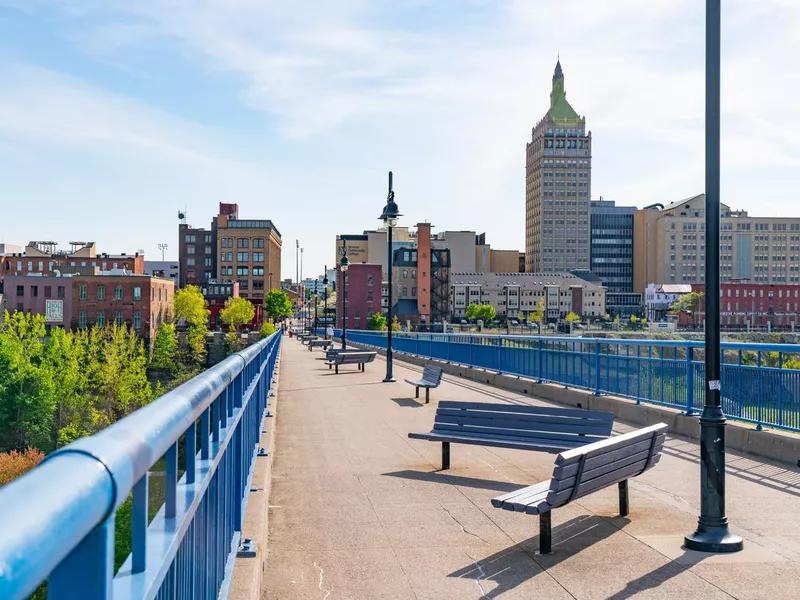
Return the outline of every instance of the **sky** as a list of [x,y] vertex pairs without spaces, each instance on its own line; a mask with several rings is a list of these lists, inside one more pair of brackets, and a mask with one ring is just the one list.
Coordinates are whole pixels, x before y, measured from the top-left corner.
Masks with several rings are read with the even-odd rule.
[[[295,274],[295,239],[304,247],[303,275],[317,275],[334,260],[334,235],[377,228],[387,192],[387,172],[392,170],[401,226],[430,221],[435,230],[476,230],[495,248],[524,250],[525,148],[533,127],[548,109],[552,74],[559,53],[570,103],[586,119],[593,136],[592,196],[640,207],[684,198],[703,192],[704,3],[693,0],[569,0],[59,0],[0,0],[0,241],[23,245],[31,240],[96,241],[99,252],[144,252],[149,259],[161,259],[158,243],[168,243],[167,259],[177,257],[177,210],[186,210],[189,224],[208,227],[220,202],[238,202],[241,218],[270,218],[283,236],[282,277]],[[796,180],[800,165],[800,3],[796,0],[727,0],[723,3],[722,202],[758,215],[800,216]]]

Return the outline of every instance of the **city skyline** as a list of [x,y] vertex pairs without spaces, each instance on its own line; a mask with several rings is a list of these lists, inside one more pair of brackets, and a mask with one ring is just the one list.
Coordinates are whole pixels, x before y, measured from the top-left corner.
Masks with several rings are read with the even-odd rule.
[[[546,107],[553,65],[560,46],[571,98],[588,117],[598,145],[593,156],[592,193],[628,206],[664,203],[703,192],[703,6],[681,0],[646,6],[626,0],[607,7],[581,0],[567,8],[556,2],[451,3],[400,2],[379,10],[360,0],[338,3],[335,10],[321,1],[283,8],[259,2],[198,8],[184,0],[102,3],[90,0],[0,0],[0,71],[5,87],[0,103],[1,208],[6,216],[17,206],[31,206],[48,219],[27,217],[0,222],[0,241],[22,245],[33,239],[91,239],[103,253],[132,253],[142,247],[150,260],[162,257],[157,244],[168,243],[167,259],[177,256],[177,210],[186,208],[190,224],[202,227],[219,202],[237,202],[245,213],[271,218],[287,240],[299,239],[304,249],[304,276],[321,273],[335,233],[376,228],[385,197],[385,172],[393,169],[403,226],[426,220],[441,230],[478,229],[507,249],[525,249],[524,233],[518,222],[525,195],[523,144]],[[791,58],[800,48],[791,29],[800,18],[800,8],[784,0],[757,3],[740,0],[726,4],[723,19],[723,202],[756,214],[792,216],[791,175],[800,163],[800,120],[791,106],[797,85]],[[293,248],[287,242],[282,259],[285,273],[295,273]],[[553,22],[570,24],[569,44]]]

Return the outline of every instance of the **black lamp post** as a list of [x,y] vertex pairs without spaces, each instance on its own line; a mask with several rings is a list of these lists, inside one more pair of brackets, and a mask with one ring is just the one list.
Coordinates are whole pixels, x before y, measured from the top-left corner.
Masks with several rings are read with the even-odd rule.
[[347,311],[346,307],[347,293],[347,271],[349,267],[349,260],[345,251],[340,261],[340,267],[342,274],[342,350],[346,349],[346,323]]
[[328,315],[327,302],[328,304],[328,287],[329,281],[327,275],[327,265],[325,265],[325,273],[323,281],[324,291],[324,308],[323,312],[324,318],[324,324],[326,332],[325,335],[325,339],[327,339]]
[[388,175],[388,189],[387,202],[380,217],[379,217],[387,227],[388,286],[387,335],[386,374],[383,382],[394,382],[392,367],[392,327],[393,323],[392,306],[392,275],[393,263],[392,230],[397,223],[398,218],[402,216],[394,199],[393,182],[392,172],[390,171]]
[[743,549],[743,540],[730,532],[725,511],[725,418],[721,405],[721,376],[719,294],[720,141],[720,100],[721,0],[706,0],[706,58],[705,157],[706,197],[705,234],[706,238],[705,273],[706,280],[705,367],[706,383],[704,408],[700,418],[701,510],[697,530],[685,538],[685,548],[706,552],[735,552]]
[[314,299],[314,326],[315,332],[314,332],[316,335],[316,331],[319,327],[318,314],[318,306],[319,294],[315,292]]

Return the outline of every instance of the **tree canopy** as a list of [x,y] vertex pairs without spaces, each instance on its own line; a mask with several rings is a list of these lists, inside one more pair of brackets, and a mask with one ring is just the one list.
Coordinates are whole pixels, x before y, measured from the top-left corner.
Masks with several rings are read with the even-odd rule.
[[535,310],[528,313],[528,321],[530,322],[541,323],[544,319],[545,308],[544,307],[544,300],[540,299],[537,303]]
[[292,303],[289,297],[285,292],[278,290],[271,290],[266,296],[264,300],[264,311],[273,321],[277,321],[278,319],[288,317],[292,315],[293,311]]
[[565,320],[569,322],[575,323],[579,323],[581,320],[581,316],[574,312],[571,312],[566,315]]
[[185,319],[189,325],[206,325],[208,321],[209,311],[206,307],[206,302],[201,290],[198,286],[193,285],[189,285],[184,288],[177,290],[174,296],[174,309],[176,320]]
[[691,292],[680,296],[672,306],[669,311],[670,314],[678,314],[682,312],[691,313],[696,310],[697,306],[704,296],[703,292]]
[[238,331],[239,327],[248,323],[252,322],[255,315],[255,306],[248,300],[243,298],[238,297],[227,299],[224,306],[220,313],[220,317],[223,322],[227,324],[234,330]]
[[467,307],[466,316],[469,319],[483,320],[485,322],[492,321],[496,316],[496,310],[491,304],[482,304],[472,303]]
[[385,331],[388,329],[387,322],[388,322],[386,317],[379,313],[373,313],[367,323],[367,329],[370,330],[381,331]]

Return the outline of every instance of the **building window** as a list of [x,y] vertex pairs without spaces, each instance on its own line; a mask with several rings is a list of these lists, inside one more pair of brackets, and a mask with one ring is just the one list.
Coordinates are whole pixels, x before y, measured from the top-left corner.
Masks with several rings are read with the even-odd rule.
[[194,255],[196,252],[196,248],[194,245],[191,245],[187,246],[187,254],[192,255]]
[[39,262],[38,260],[38,271],[41,272],[43,271],[44,267],[44,263],[41,259]]
[[121,285],[117,285],[115,289],[115,296],[116,300],[120,301],[123,300],[123,286]]
[[204,254],[208,255],[212,254],[212,247],[210,246],[205,246],[204,249]]
[[119,311],[118,310],[115,314],[115,321],[117,326],[120,327],[123,325],[123,313]]
[[188,258],[187,261],[187,265],[190,266],[195,266],[195,259],[193,258]]
[[212,236],[209,232],[204,235],[204,239],[205,243],[210,244],[212,241]]
[[58,286],[57,289],[57,298],[62,299],[65,297],[65,286]]
[[208,266],[208,267],[212,266],[212,259],[210,258],[205,258],[204,261],[204,266]]
[[85,311],[81,311],[80,313],[79,311],[79,316],[78,323],[80,328],[86,328],[87,324],[87,316]]
[[221,262],[225,262],[227,254],[224,252],[222,252],[220,256],[220,258]]
[[264,274],[264,268],[262,267],[253,267],[253,268],[252,272],[253,276],[263,276]]
[[237,255],[237,262],[249,262],[249,256],[247,252],[238,252]]
[[159,302],[162,301],[162,290],[159,286],[158,291],[158,300]]
[[196,236],[192,234],[187,234],[185,237],[185,242],[190,243],[194,243],[196,240]]
[[16,288],[16,296],[19,297],[23,297],[24,295],[24,286],[22,285],[18,285]]
[[133,328],[138,331],[141,327],[141,313],[139,312],[134,312],[133,315]]
[[34,285],[35,286],[31,286],[31,296],[34,297],[38,297],[38,286]]
[[51,298],[52,296],[52,287],[50,286],[44,286],[44,297],[47,298]]
[[101,311],[96,314],[96,325],[101,328],[105,326],[105,313]]
[[228,262],[232,262],[233,260],[233,252],[228,252],[227,255],[227,260]]
[[404,269],[403,269],[402,273],[402,277],[405,278],[409,277],[408,276],[408,270]]
[[265,246],[265,242],[264,238],[254,238],[253,241],[253,248],[264,248]]
[[262,252],[254,252],[253,255],[253,262],[263,262],[264,260],[264,253]]
[[249,239],[247,238],[237,238],[237,248],[241,248],[240,249],[249,247]]
[[249,274],[249,268],[247,267],[237,267],[237,271],[236,269],[237,276],[248,276]]
[[372,275],[370,273],[367,277],[367,284],[369,285],[373,285],[374,281],[374,279]]
[[84,302],[87,298],[87,286],[85,285],[80,285],[79,288],[79,300],[84,300]]
[[133,289],[133,297],[134,301],[140,301],[141,299],[141,287],[136,285]]
[[105,291],[105,286],[103,285],[97,285],[96,288],[96,296],[97,300],[105,300],[106,296]]
[[417,273],[416,270],[412,270],[411,273],[412,278],[416,278]]

